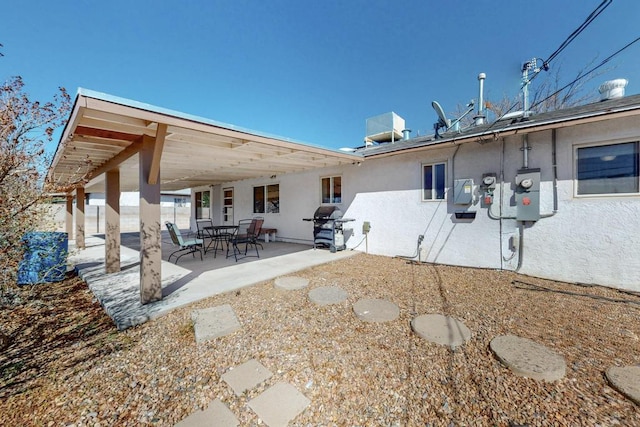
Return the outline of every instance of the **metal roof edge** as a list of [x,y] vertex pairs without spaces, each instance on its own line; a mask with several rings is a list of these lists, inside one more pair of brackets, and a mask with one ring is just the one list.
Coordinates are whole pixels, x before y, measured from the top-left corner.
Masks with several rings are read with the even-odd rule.
[[343,155],[347,154],[352,155],[356,154],[345,153],[337,149],[330,148],[277,135],[253,130],[191,114],[178,111],[109,94],[80,87],[77,92],[78,96],[82,96],[116,104],[132,108],[169,116],[181,119],[234,131],[240,132],[259,137],[267,138],[324,150]]

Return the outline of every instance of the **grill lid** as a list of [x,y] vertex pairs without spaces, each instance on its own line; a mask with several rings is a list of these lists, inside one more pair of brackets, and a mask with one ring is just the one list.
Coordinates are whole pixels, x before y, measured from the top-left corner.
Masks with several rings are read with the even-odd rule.
[[328,205],[324,205],[317,208],[314,214],[314,220],[325,220],[338,219],[342,218],[343,214],[337,206]]

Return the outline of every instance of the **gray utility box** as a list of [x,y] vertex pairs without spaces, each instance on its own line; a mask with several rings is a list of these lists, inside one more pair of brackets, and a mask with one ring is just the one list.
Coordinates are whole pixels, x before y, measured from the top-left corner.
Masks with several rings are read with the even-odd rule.
[[473,189],[474,183],[473,179],[456,179],[454,182],[454,204],[459,205],[471,205],[473,202]]
[[536,221],[540,219],[540,182],[541,178],[540,169],[536,168],[518,170],[515,181],[516,184],[515,197],[517,209],[516,215],[516,219],[520,221]]

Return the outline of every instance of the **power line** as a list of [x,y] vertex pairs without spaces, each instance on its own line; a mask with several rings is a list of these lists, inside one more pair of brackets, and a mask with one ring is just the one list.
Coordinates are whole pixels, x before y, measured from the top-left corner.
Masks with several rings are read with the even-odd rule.
[[547,100],[551,98],[568,87],[574,84],[591,73],[603,66],[608,62],[614,57],[640,40],[640,36],[634,40],[630,42],[620,49],[605,59],[599,64],[578,77],[571,82],[561,88],[547,97],[531,106],[531,109],[541,104]]
[[550,62],[558,55],[582,32],[610,5],[613,0],[605,0],[591,12],[582,24],[567,37],[561,44],[548,58],[544,63],[548,64]]

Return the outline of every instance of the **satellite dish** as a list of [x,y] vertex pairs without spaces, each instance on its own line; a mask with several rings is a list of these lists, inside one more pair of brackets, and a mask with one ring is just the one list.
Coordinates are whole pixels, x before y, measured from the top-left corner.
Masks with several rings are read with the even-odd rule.
[[436,101],[432,101],[432,106],[436,112],[439,118],[439,127],[443,127],[447,128],[449,127],[451,122],[447,119],[445,114],[442,108],[438,102]]

